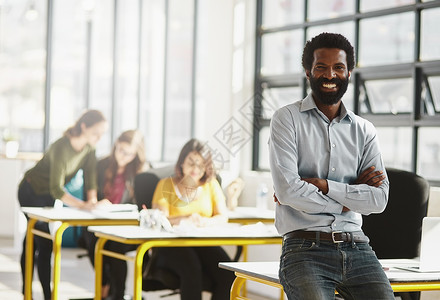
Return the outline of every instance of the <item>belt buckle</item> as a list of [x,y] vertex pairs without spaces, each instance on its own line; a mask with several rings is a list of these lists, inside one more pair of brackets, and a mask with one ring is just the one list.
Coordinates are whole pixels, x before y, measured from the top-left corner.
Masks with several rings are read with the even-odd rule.
[[332,239],[333,243],[341,243],[344,241],[342,240],[335,240],[335,234],[339,234],[343,232],[341,231],[332,231],[331,234]]

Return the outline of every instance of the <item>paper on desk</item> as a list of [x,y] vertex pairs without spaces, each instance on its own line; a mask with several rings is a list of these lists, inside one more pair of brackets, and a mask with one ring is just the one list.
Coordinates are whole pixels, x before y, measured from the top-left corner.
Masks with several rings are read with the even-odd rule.
[[114,204],[102,205],[98,205],[94,210],[93,208],[92,212],[130,212],[137,211],[138,209],[137,205],[133,204],[130,204],[126,203],[128,204]]
[[119,212],[115,212],[97,211],[93,211],[92,214],[97,218],[115,220],[138,220],[139,218],[139,212],[137,211],[132,211],[126,212],[128,211]]

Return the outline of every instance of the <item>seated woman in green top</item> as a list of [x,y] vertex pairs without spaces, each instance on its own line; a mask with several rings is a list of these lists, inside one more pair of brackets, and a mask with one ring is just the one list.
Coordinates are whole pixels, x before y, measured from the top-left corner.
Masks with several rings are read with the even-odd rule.
[[[228,220],[226,213],[226,200],[220,185],[216,179],[213,161],[209,150],[202,142],[192,138],[182,149],[175,167],[175,175],[171,178],[162,179],[157,186],[153,198],[152,206],[163,211],[173,225],[181,224],[187,222],[197,226],[207,226],[217,224],[225,224]],[[180,294],[182,300],[200,300],[204,281],[209,281],[213,299],[229,299],[229,292],[235,276],[231,273],[217,267],[219,262],[232,261],[222,247],[160,247],[155,250],[157,254],[157,260],[155,266],[171,270],[180,279]]]
[[[39,162],[32,168],[26,172],[18,190],[18,199],[21,207],[39,207],[54,206],[55,199],[59,199],[66,205],[83,209],[91,209],[97,204],[97,183],[95,146],[107,129],[108,125],[102,113],[96,110],[88,110],[76,121],[75,125],[66,130],[63,136],[52,144]],[[34,255],[37,254],[35,260],[37,264],[38,274],[43,290],[45,300],[51,299],[51,290],[50,286],[51,270],[52,241],[47,239],[36,236],[34,240]],[[87,195],[87,201],[81,200],[66,192],[64,187],[75,175],[81,169],[83,170],[84,182],[84,189]],[[24,287],[25,253],[26,237],[23,243],[23,250],[21,258],[22,277]],[[45,232],[49,232],[48,223],[37,221],[36,228]]]

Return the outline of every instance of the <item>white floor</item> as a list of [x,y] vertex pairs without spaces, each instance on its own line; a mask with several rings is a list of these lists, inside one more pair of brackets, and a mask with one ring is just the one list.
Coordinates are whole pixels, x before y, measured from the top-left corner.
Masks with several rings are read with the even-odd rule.
[[[59,290],[59,300],[65,300],[83,298],[93,298],[94,294],[94,273],[90,263],[87,257],[79,258],[76,255],[85,253],[85,250],[73,248],[63,248],[61,258],[61,280]],[[19,262],[20,250],[13,247],[12,241],[0,238],[0,300],[22,300],[21,287],[22,286],[21,273]],[[170,300],[180,300],[179,295],[175,295],[164,298],[159,297],[170,292],[168,291],[161,291],[159,292],[150,292],[143,295],[145,300],[157,300],[161,299]],[[34,278],[33,287],[33,300],[43,300],[42,291],[38,278]],[[133,277],[129,276],[126,283],[127,294],[133,295],[130,289],[133,285]],[[269,299],[254,295],[248,295],[249,299],[260,300]],[[204,293],[203,299],[210,299],[210,293]],[[128,263],[129,269],[128,275],[132,274],[132,264]]]
[[[84,254],[86,250],[73,248],[63,248],[61,258],[61,279],[59,291],[59,300],[66,300],[86,298],[93,298],[94,294],[94,273],[90,263],[87,257],[77,258],[78,254]],[[0,300],[22,300],[23,296],[21,293],[21,272],[19,263],[20,249],[14,248],[11,240],[0,238]],[[159,297],[170,292],[168,291],[161,291],[155,292],[144,293],[143,297],[147,300],[157,300],[161,299],[170,300],[180,300],[179,294],[163,298]],[[33,284],[33,300],[43,300],[42,291],[39,281],[35,278]],[[131,288],[133,286],[132,269],[132,264],[128,263],[129,268],[126,286],[127,290],[127,294],[132,295]],[[440,292],[423,292],[421,300],[429,300],[440,299]],[[278,299],[278,293],[274,294],[274,298],[270,298],[248,293],[248,298],[254,300],[263,300]],[[205,300],[210,299],[210,293],[204,293],[203,298]]]

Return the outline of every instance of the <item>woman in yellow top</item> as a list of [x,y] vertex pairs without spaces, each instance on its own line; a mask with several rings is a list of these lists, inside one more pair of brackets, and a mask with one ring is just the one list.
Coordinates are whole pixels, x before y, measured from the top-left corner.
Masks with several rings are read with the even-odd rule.
[[[158,184],[154,193],[152,207],[162,210],[174,226],[183,222],[189,222],[197,226],[205,226],[217,224],[223,224],[227,222],[225,197],[219,184],[215,177],[215,172],[210,151],[199,140],[191,139],[182,149],[175,167],[175,176],[163,179]],[[182,300],[197,300],[201,298],[203,283],[206,279],[210,284],[213,300],[229,299],[229,291],[234,278],[233,273],[220,269],[217,263],[231,260],[222,247],[166,247],[156,249],[157,253],[156,267],[172,270],[180,278],[180,292]]]

